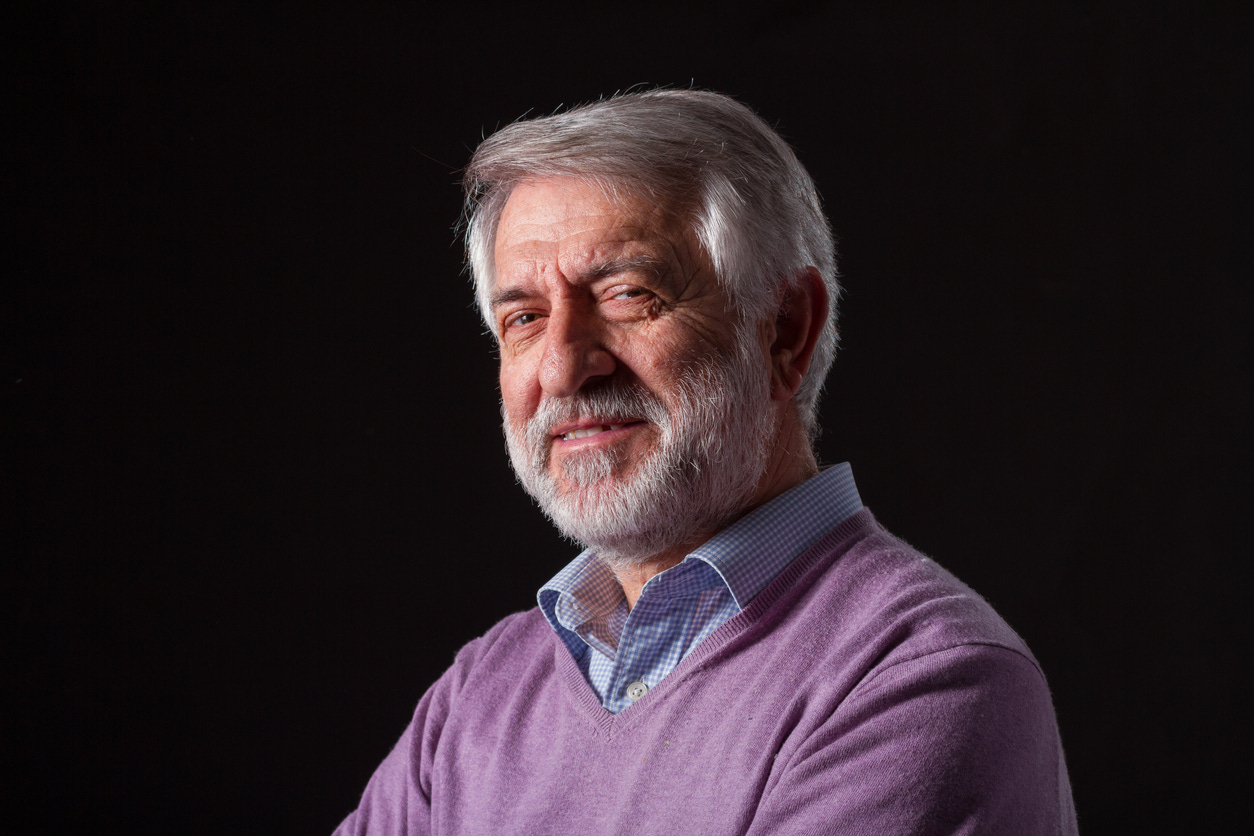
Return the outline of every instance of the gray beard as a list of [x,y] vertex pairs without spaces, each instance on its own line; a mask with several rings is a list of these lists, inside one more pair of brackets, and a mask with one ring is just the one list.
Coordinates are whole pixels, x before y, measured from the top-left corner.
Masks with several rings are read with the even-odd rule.
[[[766,468],[776,427],[769,414],[769,377],[760,360],[755,360],[753,340],[741,338],[731,357],[713,357],[694,364],[676,385],[672,411],[648,389],[612,377],[569,398],[545,400],[524,428],[517,428],[505,413],[504,426],[511,462],[521,484],[565,536],[586,546],[615,568],[638,565],[675,546],[721,530],[744,513]],[[585,450],[563,461],[563,474],[569,487],[563,488],[550,472],[550,432],[557,423],[592,417],[610,424],[617,419],[645,419],[662,432],[660,440],[629,476],[614,476],[632,468],[621,449]]]

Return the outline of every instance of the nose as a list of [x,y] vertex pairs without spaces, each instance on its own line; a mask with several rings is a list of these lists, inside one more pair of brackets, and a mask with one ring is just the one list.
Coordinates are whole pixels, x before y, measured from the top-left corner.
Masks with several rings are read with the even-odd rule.
[[604,334],[594,314],[572,305],[561,305],[550,311],[544,337],[545,342],[539,377],[541,386],[550,397],[568,397],[575,394],[589,379],[611,375],[616,367],[616,361],[603,342]]

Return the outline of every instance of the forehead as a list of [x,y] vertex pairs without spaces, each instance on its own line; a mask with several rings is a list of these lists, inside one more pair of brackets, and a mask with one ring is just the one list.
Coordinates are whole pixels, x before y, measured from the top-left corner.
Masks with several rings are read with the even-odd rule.
[[611,195],[597,184],[566,177],[520,183],[511,193],[498,222],[494,250],[498,271],[520,261],[580,260],[614,252],[680,245],[685,237],[680,215],[657,203],[651,203],[627,192]]

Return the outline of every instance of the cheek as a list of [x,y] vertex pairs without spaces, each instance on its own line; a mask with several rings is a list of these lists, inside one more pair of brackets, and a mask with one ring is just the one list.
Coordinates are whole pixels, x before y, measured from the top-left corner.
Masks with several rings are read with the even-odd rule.
[[665,334],[659,339],[644,345],[637,345],[630,361],[631,366],[642,383],[655,393],[663,396],[687,375],[687,371],[708,362],[711,355],[719,353],[703,341],[677,339],[674,334]]
[[507,361],[503,358],[499,378],[499,385],[503,404],[507,414],[512,421],[525,420],[533,414],[538,403],[539,387],[534,373],[527,373],[520,363]]

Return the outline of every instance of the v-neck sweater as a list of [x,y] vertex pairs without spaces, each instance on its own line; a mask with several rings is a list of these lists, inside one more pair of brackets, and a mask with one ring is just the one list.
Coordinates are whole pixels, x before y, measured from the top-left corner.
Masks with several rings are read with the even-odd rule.
[[537,608],[510,616],[460,651],[451,667],[423,697],[407,730],[366,787],[360,806],[340,827],[339,834],[890,834],[1075,834],[1076,826],[1069,781],[1046,680],[1030,650],[982,598],[931,560],[884,530],[865,509],[836,527],[790,564],[743,610],[709,636],[638,702],[616,715],[607,712]]

